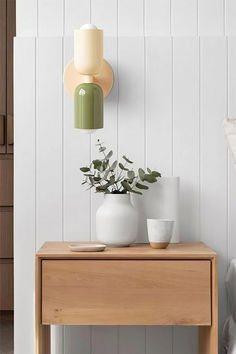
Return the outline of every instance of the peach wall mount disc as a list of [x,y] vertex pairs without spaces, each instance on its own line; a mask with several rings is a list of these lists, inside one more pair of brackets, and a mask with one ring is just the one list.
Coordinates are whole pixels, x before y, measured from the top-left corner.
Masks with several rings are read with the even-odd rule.
[[[64,85],[67,92],[73,97],[74,97],[74,92],[76,87],[80,84],[85,82],[85,76],[79,73],[76,69],[74,64],[74,60],[71,60],[66,67],[64,72],[63,79]],[[103,60],[101,71],[97,74],[93,76],[93,82],[98,85],[102,88],[104,97],[107,97],[111,90],[113,85],[113,72],[111,67],[107,61]]]

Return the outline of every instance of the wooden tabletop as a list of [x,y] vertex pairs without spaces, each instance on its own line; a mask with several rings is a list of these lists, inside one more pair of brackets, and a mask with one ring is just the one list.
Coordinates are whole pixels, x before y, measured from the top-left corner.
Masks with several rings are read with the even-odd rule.
[[83,242],[46,242],[39,250],[36,255],[37,257],[45,259],[120,259],[211,259],[216,257],[216,253],[209,248],[202,242],[189,242],[185,243],[169,244],[168,248],[159,250],[151,248],[149,244],[135,244],[129,247],[113,248],[108,247],[102,252],[71,252],[68,246],[70,244],[80,244]]

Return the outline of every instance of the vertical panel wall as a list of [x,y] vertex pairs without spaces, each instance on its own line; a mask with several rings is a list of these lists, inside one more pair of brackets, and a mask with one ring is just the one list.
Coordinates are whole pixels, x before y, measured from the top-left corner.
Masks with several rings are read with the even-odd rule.
[[[14,187],[15,191],[14,196],[14,209],[15,213],[14,220],[14,255],[15,259],[14,264],[15,299],[14,300],[15,336],[14,345],[18,353],[34,353],[34,269],[36,244],[35,215],[36,208],[35,179],[35,117],[35,90],[36,84],[35,75],[36,71],[35,60],[35,52],[36,46],[34,38],[16,38],[15,43],[14,72],[15,72],[14,89],[15,93],[21,92],[15,95],[14,101],[15,125],[15,155],[14,172],[15,180]],[[24,325],[22,325],[22,319],[24,319]],[[26,342],[25,338],[30,338]]]
[[[179,175],[181,180],[180,195],[181,237],[183,241],[204,241],[219,253],[220,332],[227,312],[227,301],[224,286],[224,278],[229,260],[235,256],[235,237],[236,187],[234,166],[223,137],[221,122],[226,115],[236,117],[235,93],[236,87],[236,30],[234,16],[236,8],[233,0],[93,0],[71,0],[47,1],[23,0],[17,3],[17,37],[15,41],[15,308],[15,354],[32,354],[34,350],[34,252],[45,240],[96,240],[95,213],[102,201],[102,196],[85,191],[81,185],[81,174],[79,168],[97,156],[96,142],[99,137],[112,150],[114,158],[127,154],[135,163],[135,167],[150,166],[160,170],[164,176]],[[112,65],[115,81],[111,93],[105,100],[105,128],[90,137],[73,128],[73,100],[65,91],[62,84],[63,68],[73,56],[73,30],[91,21],[105,31],[104,56]],[[53,328],[52,354],[197,354],[197,329],[188,327],[101,327],[68,326]],[[140,233],[138,242],[145,241]]]
[[201,224],[201,234],[202,240],[208,244],[212,243],[214,248],[218,254],[218,261],[219,269],[218,273],[219,293],[219,325],[220,333],[222,333],[223,322],[227,314],[226,297],[224,284],[224,280],[227,268],[227,241],[228,235],[227,216],[228,212],[227,199],[227,149],[222,131],[222,117],[227,116],[227,53],[226,40],[224,37],[218,38],[206,38],[201,38],[200,47],[200,65],[201,69],[200,82],[200,89],[201,93],[200,102],[200,146],[201,150],[200,159],[200,202]]

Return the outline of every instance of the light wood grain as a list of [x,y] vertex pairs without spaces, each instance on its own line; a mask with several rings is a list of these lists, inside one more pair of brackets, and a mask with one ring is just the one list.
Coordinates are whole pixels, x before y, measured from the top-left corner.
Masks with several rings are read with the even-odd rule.
[[42,323],[47,324],[118,325],[168,325],[172,324],[187,325],[211,325],[210,296],[210,261],[136,261],[107,261],[85,260],[81,261],[73,260],[43,260],[42,267]]
[[211,289],[212,287],[211,295],[212,317],[212,322],[211,326],[200,327],[199,330],[199,354],[217,354],[218,352],[218,295],[217,286],[218,288],[217,279],[217,260],[218,259],[214,258],[211,263]]
[[[216,254],[203,243],[199,242],[190,242],[174,244],[169,244],[168,249],[160,250],[152,249],[149,244],[136,244],[129,247],[117,248],[111,248],[107,247],[104,252],[88,252],[84,253],[78,252],[71,252],[68,246],[71,242],[47,242],[37,251],[37,256],[45,259],[48,258],[61,258],[94,259],[209,259],[214,258]],[[72,242],[80,244],[82,242]]]
[[0,205],[3,206],[12,206],[13,204],[13,160],[11,159],[0,159]]
[[0,290],[1,288],[0,297],[0,310],[13,310],[13,265],[12,260],[0,260]]
[[0,207],[0,258],[12,258],[13,256],[13,212],[12,208],[7,208],[7,210],[2,210]]
[[41,260],[37,258],[36,257],[35,270],[35,354],[50,354],[51,352],[50,341],[50,326],[46,326],[42,325],[42,313],[41,300],[42,302],[41,295]]

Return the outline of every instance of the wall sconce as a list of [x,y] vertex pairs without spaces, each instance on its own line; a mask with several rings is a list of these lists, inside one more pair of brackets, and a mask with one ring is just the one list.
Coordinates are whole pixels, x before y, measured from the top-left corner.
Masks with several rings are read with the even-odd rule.
[[64,85],[67,91],[74,99],[75,127],[88,133],[92,133],[98,129],[103,128],[103,98],[109,94],[113,85],[113,73],[111,67],[106,60],[103,59],[103,31],[90,24],[86,24],[79,29],[74,31],[74,59],[69,62],[64,71],[64,78],[63,76]]

